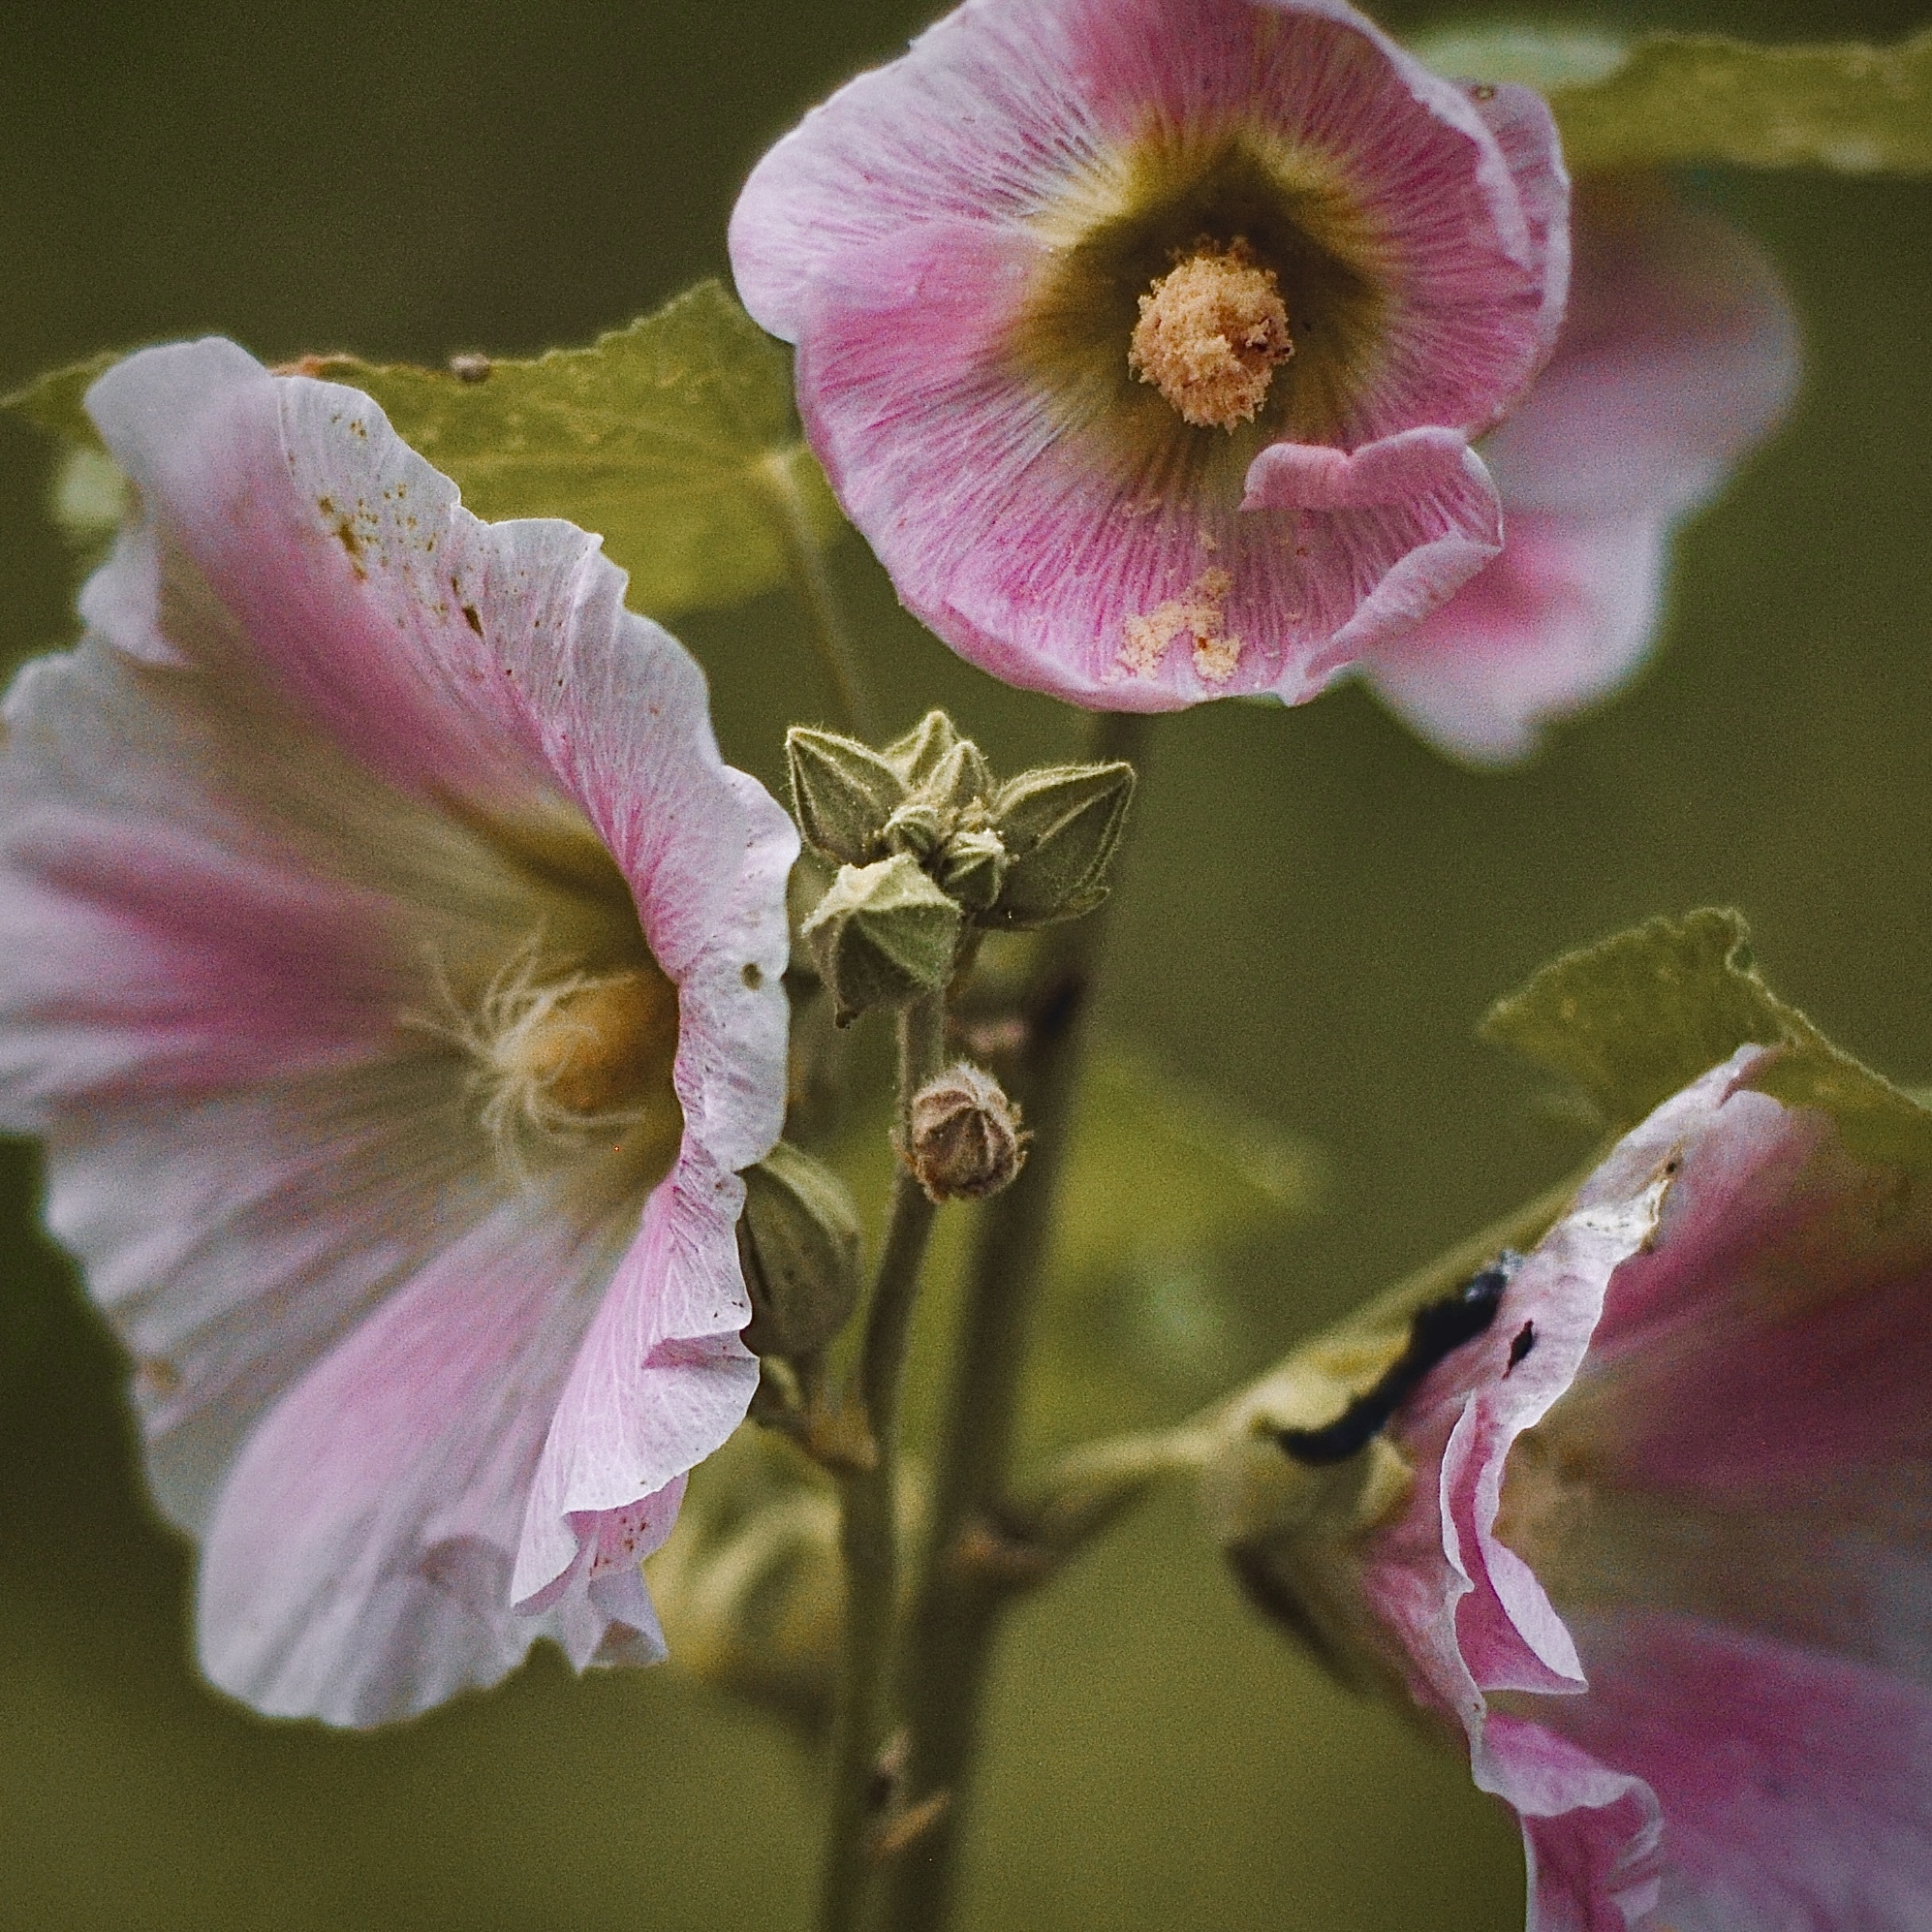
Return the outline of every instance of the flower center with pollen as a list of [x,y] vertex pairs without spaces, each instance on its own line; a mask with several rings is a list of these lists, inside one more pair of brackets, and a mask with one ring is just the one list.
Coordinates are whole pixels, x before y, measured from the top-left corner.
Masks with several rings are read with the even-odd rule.
[[524,1084],[560,1114],[597,1117],[625,1110],[647,1095],[676,1044],[676,998],[661,975],[634,967],[603,977],[570,982],[540,998],[498,1046],[498,1067],[508,1079]]
[[1287,312],[1275,271],[1259,264],[1247,242],[1238,238],[1224,249],[1203,243],[1141,296],[1128,355],[1129,368],[1140,381],[1154,385],[1188,424],[1231,430],[1255,418],[1266,398],[1275,368],[1293,354]]
[[670,1164],[683,1123],[671,1079],[678,1041],[677,989],[652,962],[541,981],[528,957],[517,960],[494,984],[468,1035],[478,1058],[483,1126],[513,1168],[526,1172],[546,1146],[560,1152],[582,1143],[585,1137],[617,1136],[612,1142],[651,1168],[653,1179]]

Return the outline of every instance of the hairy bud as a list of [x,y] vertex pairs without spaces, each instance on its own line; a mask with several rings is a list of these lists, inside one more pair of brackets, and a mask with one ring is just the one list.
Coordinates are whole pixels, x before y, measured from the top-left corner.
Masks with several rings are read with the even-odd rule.
[[886,748],[883,755],[909,790],[922,788],[952,750],[964,740],[946,712],[934,708],[912,731]]
[[844,866],[801,929],[843,1024],[870,1007],[891,1007],[944,988],[952,977],[962,922],[959,907],[924,872],[910,855],[901,854],[866,866]]
[[804,840],[813,848],[848,865],[863,865],[879,856],[881,837],[890,815],[907,797],[908,786],[888,760],[853,739],[806,727],[794,727],[787,734],[787,753],[795,812]]
[[887,821],[881,840],[888,852],[907,852],[923,864],[933,858],[945,841],[947,829],[946,818],[934,805],[916,798],[898,807]]
[[1023,928],[1044,925],[1089,912],[1106,894],[1106,876],[1122,833],[1135,784],[1134,768],[1122,762],[1104,765],[1048,767],[1019,776],[1001,789],[993,804],[993,824],[1009,856],[1008,871],[988,923]]
[[845,1184],[828,1167],[782,1139],[764,1160],[745,1171],[746,1200],[736,1236],[754,1319],[744,1331],[744,1343],[753,1353],[805,1360],[820,1354],[834,1338],[857,1305],[860,1291],[861,1233],[857,1210]]
[[1007,850],[996,832],[982,829],[956,832],[938,857],[937,882],[971,914],[984,914],[999,898],[1008,867]]
[[982,1199],[1003,1190],[1016,1176],[1024,1163],[1027,1142],[1015,1108],[992,1075],[963,1061],[945,1072],[918,1093],[912,1102],[907,1158],[925,1194],[935,1201]]

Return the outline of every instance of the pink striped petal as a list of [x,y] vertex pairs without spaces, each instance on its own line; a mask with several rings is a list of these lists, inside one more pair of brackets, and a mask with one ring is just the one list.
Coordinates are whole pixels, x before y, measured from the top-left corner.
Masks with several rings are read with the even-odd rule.
[[1787,412],[1800,372],[1797,331],[1789,297],[1770,261],[1730,224],[1682,203],[1658,184],[1594,186],[1577,203],[1574,280],[1558,350],[1528,398],[1483,447],[1505,504],[1505,554],[1416,630],[1375,640],[1362,667],[1375,691],[1412,727],[1450,755],[1476,764],[1509,763],[1534,751],[1545,728],[1622,686],[1647,656],[1658,631],[1669,536]]

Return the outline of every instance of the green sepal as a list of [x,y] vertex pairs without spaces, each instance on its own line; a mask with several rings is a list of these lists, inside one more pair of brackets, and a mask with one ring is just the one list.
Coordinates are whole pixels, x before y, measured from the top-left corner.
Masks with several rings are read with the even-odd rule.
[[844,865],[802,929],[841,1024],[873,1007],[893,1007],[943,989],[951,979],[957,958],[962,920],[958,905],[932,881],[910,855],[900,854],[866,866]]
[[959,738],[915,781],[917,794],[944,813],[958,811],[985,801],[995,789],[991,771],[982,754],[971,740]]
[[1505,25],[1445,32],[1423,40],[1416,50],[1436,71],[1478,81],[1520,81],[1548,95],[1572,171],[1642,166],[1719,163],[1759,168],[1810,165],[1849,173],[1916,173],[1932,170],[1932,29],[1886,48],[1853,43],[1761,46],[1718,36],[1659,33],[1628,39],[1577,28]]
[[1135,785],[1133,766],[1120,763],[1098,765],[1047,767],[1024,774],[1003,787],[992,803],[993,824],[1010,857],[1003,889],[985,923],[1013,928],[1031,928],[1078,916],[1099,903],[1106,893],[1105,876],[1121,838]]
[[1849,1146],[1862,1157],[1932,1165],[1932,1113],[1828,1041],[1805,1015],[1774,995],[1755,970],[1745,919],[1732,909],[1702,909],[1679,919],[1662,918],[1564,956],[1540,970],[1520,991],[1498,1002],[1481,1024],[1482,1035],[1569,1078],[1581,1089],[1611,1132],[1624,1132],[1670,1096],[1748,1044],[1785,1048],[1754,1073],[1748,1083],[1790,1106],[1816,1106],[1832,1114]]
[[782,1139],[763,1160],[744,1172],[746,1199],[736,1236],[754,1318],[742,1336],[752,1353],[807,1361],[823,1353],[853,1314],[860,1293],[861,1232],[858,1211],[846,1183],[825,1164]]
[[359,388],[375,398],[402,438],[456,482],[470,510],[486,519],[557,515],[603,534],[607,552],[631,575],[630,603],[656,618],[744,599],[786,581],[795,537],[824,545],[844,527],[828,487],[798,437],[788,352],[761,331],[720,283],[706,280],[656,312],[577,350],[553,350],[531,360],[463,360],[464,373],[401,365],[377,366],[350,358],[311,359],[304,371]]
[[865,865],[879,855],[881,838],[888,820],[907,795],[906,782],[885,758],[854,739],[813,728],[794,727],[787,733],[787,754],[795,814],[805,841],[817,850],[848,865]]
[[123,358],[125,352],[108,351],[40,375],[19,389],[0,399],[0,409],[17,414],[42,430],[71,444],[102,452],[107,448],[82,404],[86,392],[101,374]]

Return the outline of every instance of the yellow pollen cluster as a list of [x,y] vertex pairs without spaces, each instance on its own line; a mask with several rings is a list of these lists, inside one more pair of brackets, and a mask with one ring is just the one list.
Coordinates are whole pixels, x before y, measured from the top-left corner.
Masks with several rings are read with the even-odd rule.
[[1287,312],[1274,271],[1260,265],[1244,242],[1237,240],[1224,250],[1202,246],[1142,295],[1128,356],[1129,368],[1139,380],[1155,385],[1185,421],[1197,426],[1232,429],[1255,417],[1265,399],[1275,367],[1293,354]]

